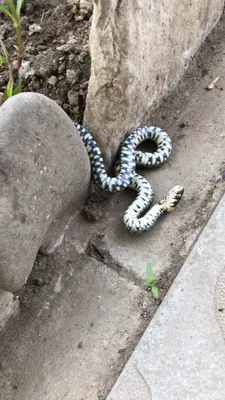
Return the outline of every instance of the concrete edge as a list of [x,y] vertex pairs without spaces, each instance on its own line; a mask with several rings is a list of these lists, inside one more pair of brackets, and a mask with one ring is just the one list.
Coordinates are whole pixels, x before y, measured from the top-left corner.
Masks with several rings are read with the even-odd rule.
[[202,400],[220,400],[225,397],[225,348],[223,335],[225,324],[225,318],[218,320],[217,314],[225,310],[225,296],[220,297],[220,302],[215,305],[215,298],[219,297],[218,289],[222,288],[224,295],[225,281],[225,263],[220,261],[224,259],[225,253],[224,222],[225,208],[225,194],[215,209],[161,305],[152,320],[107,398],[107,400],[173,400],[177,398],[181,400],[191,400],[195,399]]

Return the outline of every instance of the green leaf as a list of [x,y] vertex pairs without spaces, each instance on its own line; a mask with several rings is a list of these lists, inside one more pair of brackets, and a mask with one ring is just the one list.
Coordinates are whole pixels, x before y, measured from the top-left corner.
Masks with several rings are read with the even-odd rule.
[[0,11],[4,12],[6,15],[10,17],[14,24],[17,22],[13,15],[5,6],[1,5],[0,6]]
[[13,81],[11,80],[10,79],[6,87],[4,94],[4,100],[6,100],[11,97],[12,97],[13,93]]
[[13,91],[13,95],[15,95],[21,93],[21,81],[19,81],[18,85],[16,87]]
[[21,8],[23,4],[23,0],[17,0],[17,3],[16,12],[19,19],[20,17]]
[[12,97],[13,93],[13,82],[14,81],[10,80],[7,85],[7,95],[8,99],[10,97]]
[[156,279],[152,271],[152,267],[150,263],[148,263],[146,268],[147,274],[147,278],[149,282],[153,283],[157,280]]
[[3,98],[5,102],[7,99],[7,86],[4,91]]
[[150,285],[149,281],[145,281],[144,284],[145,285],[149,286]]
[[152,294],[154,298],[155,299],[159,299],[160,295],[159,294],[158,288],[156,286],[152,286],[151,288]]
[[13,20],[13,15],[12,14],[5,6],[0,4],[0,11],[2,11],[3,12]]
[[0,65],[4,65],[6,62],[6,58],[5,54],[1,53],[0,54]]
[[5,102],[9,97],[8,94],[7,85],[6,88],[5,87],[3,98]]

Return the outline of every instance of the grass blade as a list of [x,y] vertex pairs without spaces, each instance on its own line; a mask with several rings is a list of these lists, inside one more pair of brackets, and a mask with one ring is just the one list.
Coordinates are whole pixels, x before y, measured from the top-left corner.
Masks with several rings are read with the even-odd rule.
[[13,91],[13,96],[17,94],[21,93],[21,89],[22,89],[21,85],[21,81],[19,81],[18,85],[16,87]]
[[0,51],[0,66],[3,66],[6,62],[6,55]]
[[13,0],[7,0],[7,1],[9,5],[10,11],[12,15],[12,17],[11,17],[13,21],[15,29],[18,26],[19,22],[19,21],[16,10]]
[[157,287],[156,286],[152,286],[151,288],[152,294],[154,298],[155,299],[159,299],[159,292]]
[[7,99],[7,86],[4,91],[3,98],[4,101],[8,100]]
[[152,267],[150,263],[148,263],[146,268],[147,276],[148,281],[153,283],[154,281],[155,283],[155,277],[152,271]]
[[10,98],[11,96],[12,98],[13,92],[13,81],[11,80],[10,79],[6,87],[4,94],[4,100],[6,100]]
[[7,95],[8,99],[10,97],[12,97],[13,91],[13,82],[14,81],[10,80],[7,85]]
[[23,4],[23,0],[17,0],[17,3],[16,12],[19,19],[20,17],[21,8]]
[[14,24],[15,21],[16,23],[16,21],[14,17],[10,11],[4,6],[0,4],[0,11],[1,11],[7,15],[9,17],[10,17]]

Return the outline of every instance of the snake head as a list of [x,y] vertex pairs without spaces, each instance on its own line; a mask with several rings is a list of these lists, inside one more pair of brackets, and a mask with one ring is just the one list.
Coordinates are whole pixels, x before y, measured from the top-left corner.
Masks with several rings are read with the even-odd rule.
[[184,188],[182,186],[176,185],[175,187],[171,189],[166,197],[158,203],[162,208],[164,211],[165,212],[170,212],[174,210],[178,204],[182,197],[184,192]]
[[178,204],[182,197],[184,192],[184,188],[182,186],[178,185],[175,186],[175,187],[170,190],[165,200],[165,207],[167,212],[170,212],[174,210]]

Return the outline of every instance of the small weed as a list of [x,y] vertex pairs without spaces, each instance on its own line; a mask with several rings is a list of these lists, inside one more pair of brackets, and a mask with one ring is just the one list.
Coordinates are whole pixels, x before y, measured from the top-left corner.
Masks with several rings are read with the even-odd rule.
[[4,51],[1,52],[0,50],[0,66],[4,66],[6,62],[6,55],[2,52]]
[[148,263],[146,269],[147,276],[147,280],[144,283],[145,285],[149,287],[151,291],[154,298],[155,299],[159,299],[160,296],[159,293],[157,286],[155,284],[158,280],[154,275],[152,269],[152,267],[150,263]]
[[11,97],[21,92],[21,80],[15,88],[14,85],[14,73],[13,66],[6,48],[1,38],[0,39],[0,44],[2,48],[3,52],[3,61],[5,58],[5,62],[8,66],[9,74],[9,80],[5,89],[4,96],[3,95],[4,100],[6,100]]
[[13,0],[5,0],[8,4],[9,8],[1,4],[0,5],[0,11],[1,11],[10,18],[13,24],[16,31],[17,38],[18,56],[18,60],[16,68],[17,69],[21,68],[24,52],[22,40],[21,24],[20,19],[21,8],[24,0],[17,0],[16,7],[14,4]]
[[20,17],[21,8],[24,0],[17,0],[16,7],[13,0],[6,0],[8,7],[0,3],[0,11],[1,11],[10,18],[14,26],[16,32],[17,38],[17,46],[15,46],[18,52],[18,58],[15,68],[13,65],[8,52],[4,43],[0,37],[0,44],[1,48],[0,57],[0,66],[4,66],[7,65],[9,73],[9,80],[4,93],[4,100],[6,100],[12,96],[21,92],[21,80],[15,88],[14,81],[14,70],[19,70],[22,64],[24,53],[23,45],[22,40],[21,26]]

